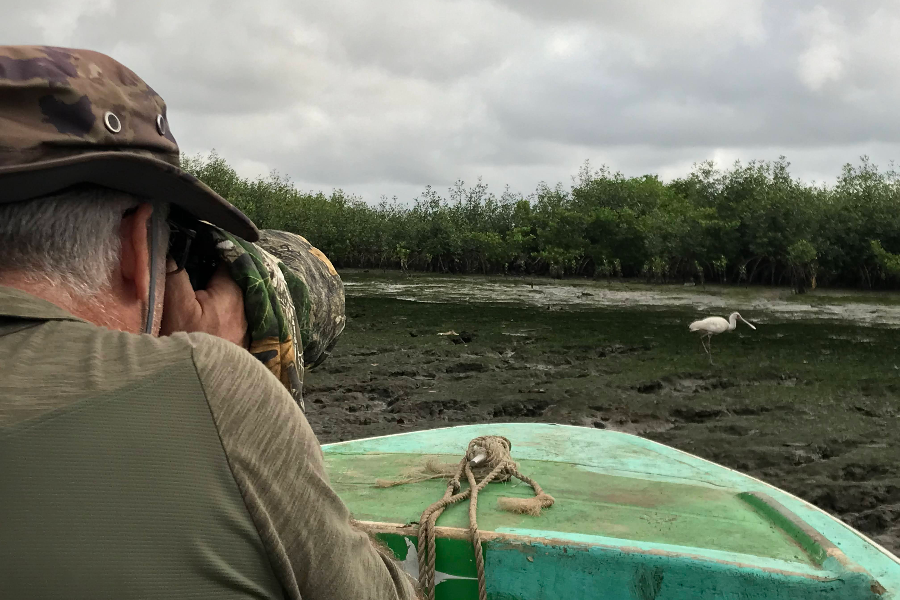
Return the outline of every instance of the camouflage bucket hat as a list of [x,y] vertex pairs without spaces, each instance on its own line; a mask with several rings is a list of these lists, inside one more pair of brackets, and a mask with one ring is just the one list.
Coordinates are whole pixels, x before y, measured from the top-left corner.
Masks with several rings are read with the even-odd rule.
[[0,46],[0,204],[28,200],[55,193],[76,184],[91,183],[146,198],[162,200],[179,206],[195,217],[250,241],[258,240],[258,231],[250,219],[200,181],[180,168],[180,153],[167,121],[165,103],[159,95],[131,71],[110,57],[93,51],[37,46]]

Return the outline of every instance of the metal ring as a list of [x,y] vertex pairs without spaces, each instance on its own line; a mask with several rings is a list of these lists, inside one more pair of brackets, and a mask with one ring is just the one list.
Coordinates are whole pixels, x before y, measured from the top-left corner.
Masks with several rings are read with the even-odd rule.
[[161,136],[165,136],[166,132],[166,121],[164,115],[158,114],[156,120],[156,125],[158,132]]
[[104,115],[104,122],[108,130],[113,133],[119,133],[122,128],[121,120],[113,113],[111,111],[107,111]]

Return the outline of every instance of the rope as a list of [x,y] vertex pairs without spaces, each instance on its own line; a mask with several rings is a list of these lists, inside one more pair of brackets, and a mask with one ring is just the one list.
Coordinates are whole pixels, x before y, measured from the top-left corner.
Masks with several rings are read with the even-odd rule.
[[[442,498],[426,509],[421,515],[418,534],[418,551],[420,584],[428,600],[434,600],[435,594],[436,520],[448,506],[469,498],[469,532],[475,554],[479,592],[479,600],[487,600],[483,553],[476,515],[478,494],[492,481],[503,482],[515,477],[534,488],[535,496],[531,498],[500,498],[498,504],[502,510],[538,516],[543,508],[548,508],[555,502],[551,495],[546,494],[534,480],[520,473],[517,465],[510,456],[511,443],[507,438],[499,436],[481,436],[470,441],[466,454],[453,473]],[[470,487],[460,492],[460,479],[465,476]],[[414,479],[402,482],[389,482],[393,484],[413,482]]]

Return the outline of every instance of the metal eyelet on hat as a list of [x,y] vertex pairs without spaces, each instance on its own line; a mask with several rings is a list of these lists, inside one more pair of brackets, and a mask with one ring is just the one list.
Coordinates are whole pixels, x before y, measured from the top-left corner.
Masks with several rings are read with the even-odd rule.
[[107,111],[104,115],[104,122],[106,127],[110,132],[114,133],[118,133],[122,130],[122,125],[120,120],[112,111]]
[[166,121],[164,115],[158,114],[156,120],[156,125],[158,132],[161,136],[165,136],[166,132]]

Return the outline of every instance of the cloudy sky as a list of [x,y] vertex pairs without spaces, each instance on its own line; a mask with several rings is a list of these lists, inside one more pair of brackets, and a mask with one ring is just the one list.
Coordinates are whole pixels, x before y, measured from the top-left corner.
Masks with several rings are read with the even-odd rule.
[[528,195],[539,181],[568,183],[585,160],[633,175],[656,173],[667,179],[687,174],[695,162],[712,158],[724,165],[740,160],[789,158],[794,174],[806,180],[833,181],[843,164],[866,154],[883,166],[900,157],[900,2],[861,0],[806,1],[762,0],[329,0],[257,0],[251,1],[174,0],[0,0],[0,43],[34,43],[91,48],[110,54],[136,71],[167,100],[172,129],[186,153],[216,150],[247,177],[278,170],[306,191],[341,188],[375,202],[381,194],[409,201],[429,183],[442,191],[459,178],[471,183],[480,177],[498,194],[505,186]]

